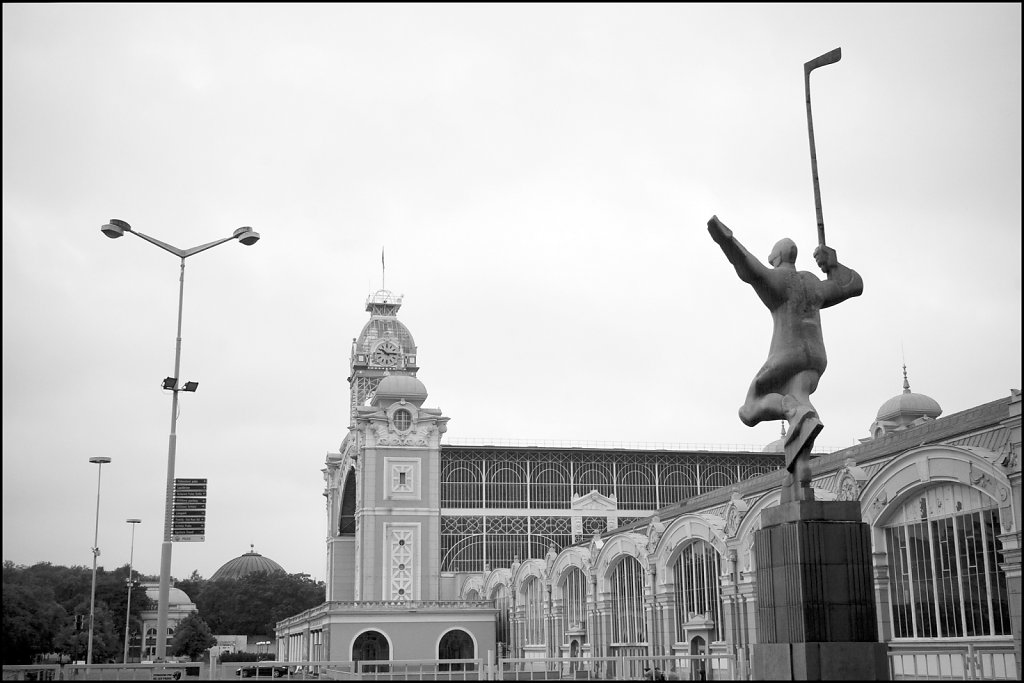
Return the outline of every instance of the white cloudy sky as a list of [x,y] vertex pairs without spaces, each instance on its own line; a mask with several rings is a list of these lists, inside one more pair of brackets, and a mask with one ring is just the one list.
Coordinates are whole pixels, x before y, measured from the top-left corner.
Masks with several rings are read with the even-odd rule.
[[104,454],[99,544],[108,569],[128,562],[131,517],[141,517],[134,548],[136,568],[158,574],[171,398],[159,382],[173,370],[178,260],[135,237],[108,241],[98,228],[111,217],[184,249],[251,225],[263,236],[251,249],[232,242],[187,260],[181,377],[202,382],[181,403],[176,476],[209,478],[208,541],[174,546],[173,575],[210,574],[254,545],[290,571],[324,578],[323,461],[345,435],[349,344],[365,323],[364,298],[381,286],[381,249],[386,249],[386,287],[406,297],[400,316],[416,339],[429,405],[451,416],[448,437],[763,445],[778,437],[778,423],[744,427],[735,414],[770,340],[770,316],[706,234],[706,220],[716,213],[752,252],[765,258],[777,238],[791,236],[803,250],[797,266],[812,270],[816,235],[801,64],[838,46],[843,60],[811,76],[815,129],[827,241],[866,281],[864,294],[822,314],[830,365],[814,398],[826,427],[818,444],[843,448],[864,437],[879,405],[900,391],[905,357],[913,390],[935,397],[948,414],[1006,396],[1021,385],[1021,5],[129,5],[3,4],[3,560],[91,565],[97,470],[87,459]]

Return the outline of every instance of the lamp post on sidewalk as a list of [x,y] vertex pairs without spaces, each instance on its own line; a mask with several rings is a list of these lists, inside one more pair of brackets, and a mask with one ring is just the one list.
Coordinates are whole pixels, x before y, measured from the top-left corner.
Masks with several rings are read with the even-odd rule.
[[115,239],[128,232],[177,256],[180,260],[179,297],[177,319],[177,331],[174,366],[174,375],[163,380],[163,387],[172,391],[171,422],[169,438],[165,501],[164,536],[161,551],[160,577],[158,599],[158,613],[155,661],[164,661],[166,656],[172,541],[172,518],[176,441],[176,425],[179,391],[195,391],[199,382],[186,382],[182,387],[179,381],[185,258],[235,239],[247,246],[255,244],[261,237],[250,227],[237,228],[231,236],[188,249],[181,249],[134,230],[123,220],[111,219],[109,223],[102,226],[101,230],[107,237]]
[[132,532],[131,537],[130,555],[129,568],[127,582],[127,600],[124,645],[124,652],[123,663],[127,665],[129,654],[129,626],[131,606],[132,577],[133,552],[135,529],[135,525],[141,523],[142,519],[130,518],[125,521],[131,525]]
[[111,457],[100,456],[91,458],[89,462],[98,465],[97,498],[95,522],[94,543],[92,548],[93,558],[89,621],[86,664],[91,666],[93,657],[93,642],[95,607],[95,598],[97,575],[97,560],[100,553],[98,545],[98,529],[100,502],[101,479],[102,465],[111,462]]

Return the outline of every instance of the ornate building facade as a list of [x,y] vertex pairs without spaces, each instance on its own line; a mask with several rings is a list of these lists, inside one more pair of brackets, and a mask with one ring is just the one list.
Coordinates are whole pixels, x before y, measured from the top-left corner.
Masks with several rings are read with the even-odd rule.
[[[729,452],[442,445],[448,417],[423,406],[428,392],[417,378],[417,347],[397,316],[401,300],[381,291],[366,301],[371,318],[352,346],[350,427],[338,453],[328,454],[325,471],[327,510],[327,603],[277,624],[280,659],[327,661],[482,658],[488,653],[521,658],[676,656],[683,677],[700,677],[696,661],[682,656],[716,654],[720,677],[749,677],[750,644],[756,643],[756,570],[752,544],[763,510],[779,503],[783,455],[777,450]],[[1019,678],[1021,656],[1021,485],[1020,392],[944,418],[934,400],[911,392],[905,379],[904,393],[884,403],[862,444],[813,459],[814,487],[818,499],[857,500],[871,530],[879,638],[889,645],[893,674],[979,673],[988,678]]]

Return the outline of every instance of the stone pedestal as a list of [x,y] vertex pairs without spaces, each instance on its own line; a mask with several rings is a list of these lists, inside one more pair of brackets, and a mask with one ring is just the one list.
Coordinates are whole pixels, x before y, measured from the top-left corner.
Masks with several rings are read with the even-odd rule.
[[752,666],[756,680],[889,680],[886,644],[877,642],[877,623],[875,610],[869,528],[860,519],[859,502],[792,501],[762,512],[762,529],[754,534],[757,580],[758,643],[753,646]]

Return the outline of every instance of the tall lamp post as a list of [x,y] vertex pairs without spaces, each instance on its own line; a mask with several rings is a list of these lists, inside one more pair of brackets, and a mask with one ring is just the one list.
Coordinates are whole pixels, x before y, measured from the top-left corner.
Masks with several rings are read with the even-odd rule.
[[195,391],[199,382],[188,382],[179,388],[178,380],[180,367],[182,314],[185,262],[188,257],[235,239],[247,246],[255,244],[261,236],[250,227],[237,228],[231,236],[188,249],[183,250],[134,230],[124,220],[112,219],[100,228],[103,234],[112,239],[121,237],[127,231],[177,256],[180,260],[179,295],[174,370],[174,375],[163,380],[163,387],[172,391],[171,422],[169,439],[165,502],[164,537],[162,545],[158,605],[158,616],[155,661],[164,661],[166,654],[166,639],[169,603],[170,573],[172,549],[172,516],[176,439],[176,422],[179,391]]
[[131,525],[132,532],[131,537],[130,555],[129,568],[127,582],[127,600],[124,645],[124,652],[123,663],[127,665],[129,654],[129,629],[132,586],[132,575],[133,553],[135,526],[143,520],[135,518],[130,518],[125,521]]
[[98,545],[98,530],[102,465],[111,462],[111,457],[100,456],[90,458],[88,462],[98,464],[97,495],[94,540],[94,544],[92,548],[93,558],[91,593],[90,602],[89,625],[86,665],[91,665],[93,658],[93,644],[94,624],[95,598],[97,575],[97,560],[100,553]]

